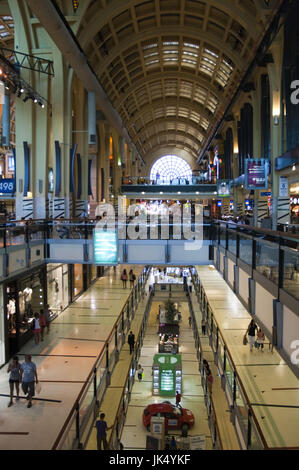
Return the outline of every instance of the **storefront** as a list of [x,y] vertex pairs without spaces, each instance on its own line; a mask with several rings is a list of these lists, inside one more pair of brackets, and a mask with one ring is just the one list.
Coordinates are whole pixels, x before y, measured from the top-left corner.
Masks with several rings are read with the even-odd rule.
[[63,310],[67,307],[70,301],[69,290],[69,268],[67,264],[47,264],[47,302],[49,305],[54,318]]
[[179,325],[171,324],[160,324],[159,329],[159,353],[166,353],[177,354],[179,351]]
[[4,315],[3,294],[3,285],[0,285],[0,367],[2,367],[5,363],[5,326]]
[[40,309],[44,308],[46,301],[46,266],[33,270],[28,274],[22,278],[18,279],[13,279],[8,282],[3,284],[4,314],[4,329],[6,333],[6,337],[5,341],[6,345],[6,360],[18,351],[32,336],[31,324],[35,313],[39,313]]

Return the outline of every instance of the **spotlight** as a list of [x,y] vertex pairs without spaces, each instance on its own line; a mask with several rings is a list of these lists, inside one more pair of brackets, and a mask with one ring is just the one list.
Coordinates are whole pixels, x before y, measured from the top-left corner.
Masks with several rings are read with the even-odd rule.
[[34,103],[38,103],[38,99],[36,98],[34,98]]
[[23,100],[24,103],[26,103],[30,98],[29,94],[28,96],[27,94]]
[[24,93],[24,90],[21,86],[20,93]]

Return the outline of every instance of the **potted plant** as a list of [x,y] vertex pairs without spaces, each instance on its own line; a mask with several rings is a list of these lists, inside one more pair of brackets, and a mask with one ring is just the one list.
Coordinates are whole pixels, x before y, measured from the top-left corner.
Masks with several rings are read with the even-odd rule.
[[175,315],[177,314],[177,310],[175,306],[175,304],[170,298],[165,302],[164,303],[165,311],[166,315],[166,319],[168,324],[173,324],[174,322]]

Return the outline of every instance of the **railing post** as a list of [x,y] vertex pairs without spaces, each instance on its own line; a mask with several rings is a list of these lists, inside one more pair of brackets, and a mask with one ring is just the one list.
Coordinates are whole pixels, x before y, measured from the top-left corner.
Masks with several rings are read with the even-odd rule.
[[251,445],[251,436],[252,432],[251,419],[251,412],[249,408],[248,413],[248,418],[247,435],[247,449],[249,449]]
[[236,373],[234,370],[233,381],[233,404],[235,404],[236,400]]

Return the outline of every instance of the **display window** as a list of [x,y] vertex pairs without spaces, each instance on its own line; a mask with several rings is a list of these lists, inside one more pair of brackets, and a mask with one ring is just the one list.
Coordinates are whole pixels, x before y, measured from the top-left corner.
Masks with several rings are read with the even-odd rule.
[[65,308],[66,308],[69,302],[68,287],[68,265],[63,265],[49,264],[47,267],[47,285],[48,303],[50,307],[51,312],[56,316]]
[[4,365],[5,363],[5,335],[4,316],[3,297],[3,285],[1,285],[0,288],[0,367]]
[[83,265],[81,264],[74,264],[73,267],[73,296],[75,297],[80,294],[83,290]]
[[35,313],[39,313],[41,309],[45,307],[44,278],[44,270],[40,270],[27,277],[7,283],[4,288],[5,289],[4,296],[5,301],[4,306],[6,313],[6,321],[8,336],[8,346],[9,357],[20,349],[31,337],[31,325]]

